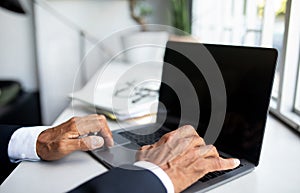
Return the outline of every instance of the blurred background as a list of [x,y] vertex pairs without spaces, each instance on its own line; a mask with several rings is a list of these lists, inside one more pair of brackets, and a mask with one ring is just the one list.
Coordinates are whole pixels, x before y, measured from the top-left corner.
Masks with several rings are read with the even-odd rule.
[[[300,18],[300,3],[296,0],[165,0],[23,0],[2,0],[0,4],[0,124],[9,124],[34,125],[40,124],[50,125],[70,103],[68,94],[83,87],[99,68],[103,67],[106,61],[123,46],[125,39],[118,32],[133,27],[142,32],[157,32],[150,34],[157,39],[161,30],[153,29],[145,24],[157,24],[177,28],[183,31],[167,30],[170,39],[188,41],[192,38],[204,43],[273,47],[279,51],[279,57],[272,95],[271,112],[294,129],[300,131],[300,79],[299,66],[300,26],[298,18]],[[87,53],[89,53],[84,61],[84,67],[82,62]]]

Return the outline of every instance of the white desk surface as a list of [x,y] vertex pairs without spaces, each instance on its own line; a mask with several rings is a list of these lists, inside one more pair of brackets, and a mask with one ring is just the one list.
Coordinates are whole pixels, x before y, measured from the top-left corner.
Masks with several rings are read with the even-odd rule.
[[[262,193],[271,192],[300,192],[300,140],[299,136],[295,134],[277,121],[273,117],[269,116],[265,135],[260,164],[253,172],[210,191],[214,193],[220,192],[225,193],[240,192],[249,193],[258,192]],[[61,160],[53,162],[22,162],[13,172],[0,187],[0,192],[6,192],[10,193],[19,192],[29,192],[33,193],[48,192],[54,193],[67,191],[77,186],[83,182],[106,171],[104,167],[84,152],[76,152]],[[78,103],[73,106],[66,109],[56,120],[56,124],[60,123],[68,119],[74,115],[79,116],[91,113]],[[112,130],[118,127],[114,122],[108,122]]]

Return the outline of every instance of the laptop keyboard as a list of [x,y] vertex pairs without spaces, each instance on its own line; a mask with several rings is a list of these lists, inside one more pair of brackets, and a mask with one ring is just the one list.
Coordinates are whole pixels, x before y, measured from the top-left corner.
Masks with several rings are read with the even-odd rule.
[[157,141],[161,138],[161,136],[165,134],[165,132],[159,129],[155,132],[151,134],[143,135],[141,135],[126,131],[118,133],[122,136],[139,145],[142,146],[155,143]]
[[229,170],[219,171],[211,172],[207,174],[203,177],[200,179],[199,180],[199,181],[204,182],[205,182],[212,179],[225,174],[229,172],[234,170],[243,166],[243,164],[240,164],[239,166],[233,169]]
[[[141,135],[126,131],[118,133],[122,136],[137,144],[141,146],[155,143],[157,141],[161,138],[161,136],[167,133],[161,130],[157,130],[157,131],[151,134],[145,135]],[[225,174],[238,168],[243,167],[243,164],[240,164],[239,166],[233,169],[229,170],[219,171],[211,172],[202,177],[199,181],[204,182],[208,181],[212,179]]]

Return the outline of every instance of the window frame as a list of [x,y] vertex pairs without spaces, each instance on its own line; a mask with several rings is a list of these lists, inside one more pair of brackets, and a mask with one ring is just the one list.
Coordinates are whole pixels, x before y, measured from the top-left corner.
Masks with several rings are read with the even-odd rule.
[[[287,0],[286,5],[286,11],[284,19],[284,28],[282,46],[279,59],[277,63],[277,72],[279,76],[278,89],[278,93],[272,93],[269,111],[272,114],[300,133],[300,110],[296,108],[296,104],[300,103],[300,99],[296,100],[298,89],[300,89],[300,24],[297,19],[300,18],[300,12],[297,13],[300,8],[300,0]],[[273,40],[270,36],[269,33],[273,32],[274,28],[272,21],[274,12],[274,7],[272,0],[265,0],[265,6],[262,27],[261,41],[260,44],[265,47],[271,47],[273,44]],[[192,23],[192,33],[198,34],[202,33],[197,28],[203,24],[198,23],[196,15],[195,21],[193,17],[191,21],[195,22],[195,27]],[[192,8],[191,11],[195,11]],[[209,39],[204,41],[210,41]]]
[[[299,107],[299,109],[297,109],[297,105],[300,107],[300,100],[299,98],[297,102],[297,94],[298,96],[297,92],[299,92],[300,93],[300,58],[299,56],[299,61],[297,73],[296,88],[294,96],[294,100],[293,109],[294,107],[293,111],[300,116],[300,109]],[[300,57],[300,53],[299,51],[299,55]],[[298,97],[300,97],[300,94],[299,95]],[[299,103],[299,104],[297,104],[298,103]]]
[[[283,49],[281,53],[281,57],[282,61],[282,68],[279,69],[280,77],[278,93],[278,97],[276,101],[272,100],[270,106],[270,112],[278,118],[297,131],[300,132],[300,112],[295,108],[296,100],[297,84],[299,84],[299,71],[300,59],[299,55],[300,51],[300,34],[299,25],[296,18],[300,16],[300,13],[297,13],[297,8],[300,8],[300,2],[296,0],[288,0],[286,5],[285,28],[284,34]],[[297,46],[297,54],[291,53],[289,52]],[[296,42],[294,39],[296,36]]]

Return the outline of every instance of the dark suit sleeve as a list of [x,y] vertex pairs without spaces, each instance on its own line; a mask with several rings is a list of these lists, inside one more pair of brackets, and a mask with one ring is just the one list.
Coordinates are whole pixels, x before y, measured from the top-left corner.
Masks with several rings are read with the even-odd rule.
[[18,164],[11,163],[9,159],[7,150],[9,141],[12,135],[19,127],[20,126],[4,125],[0,125],[0,172],[0,184],[4,181],[6,177],[10,174],[17,165]]
[[166,189],[160,180],[151,172],[147,170],[136,167],[130,169],[118,168],[114,168],[107,172],[81,185],[75,189],[70,192],[72,193],[128,193],[166,193]]

